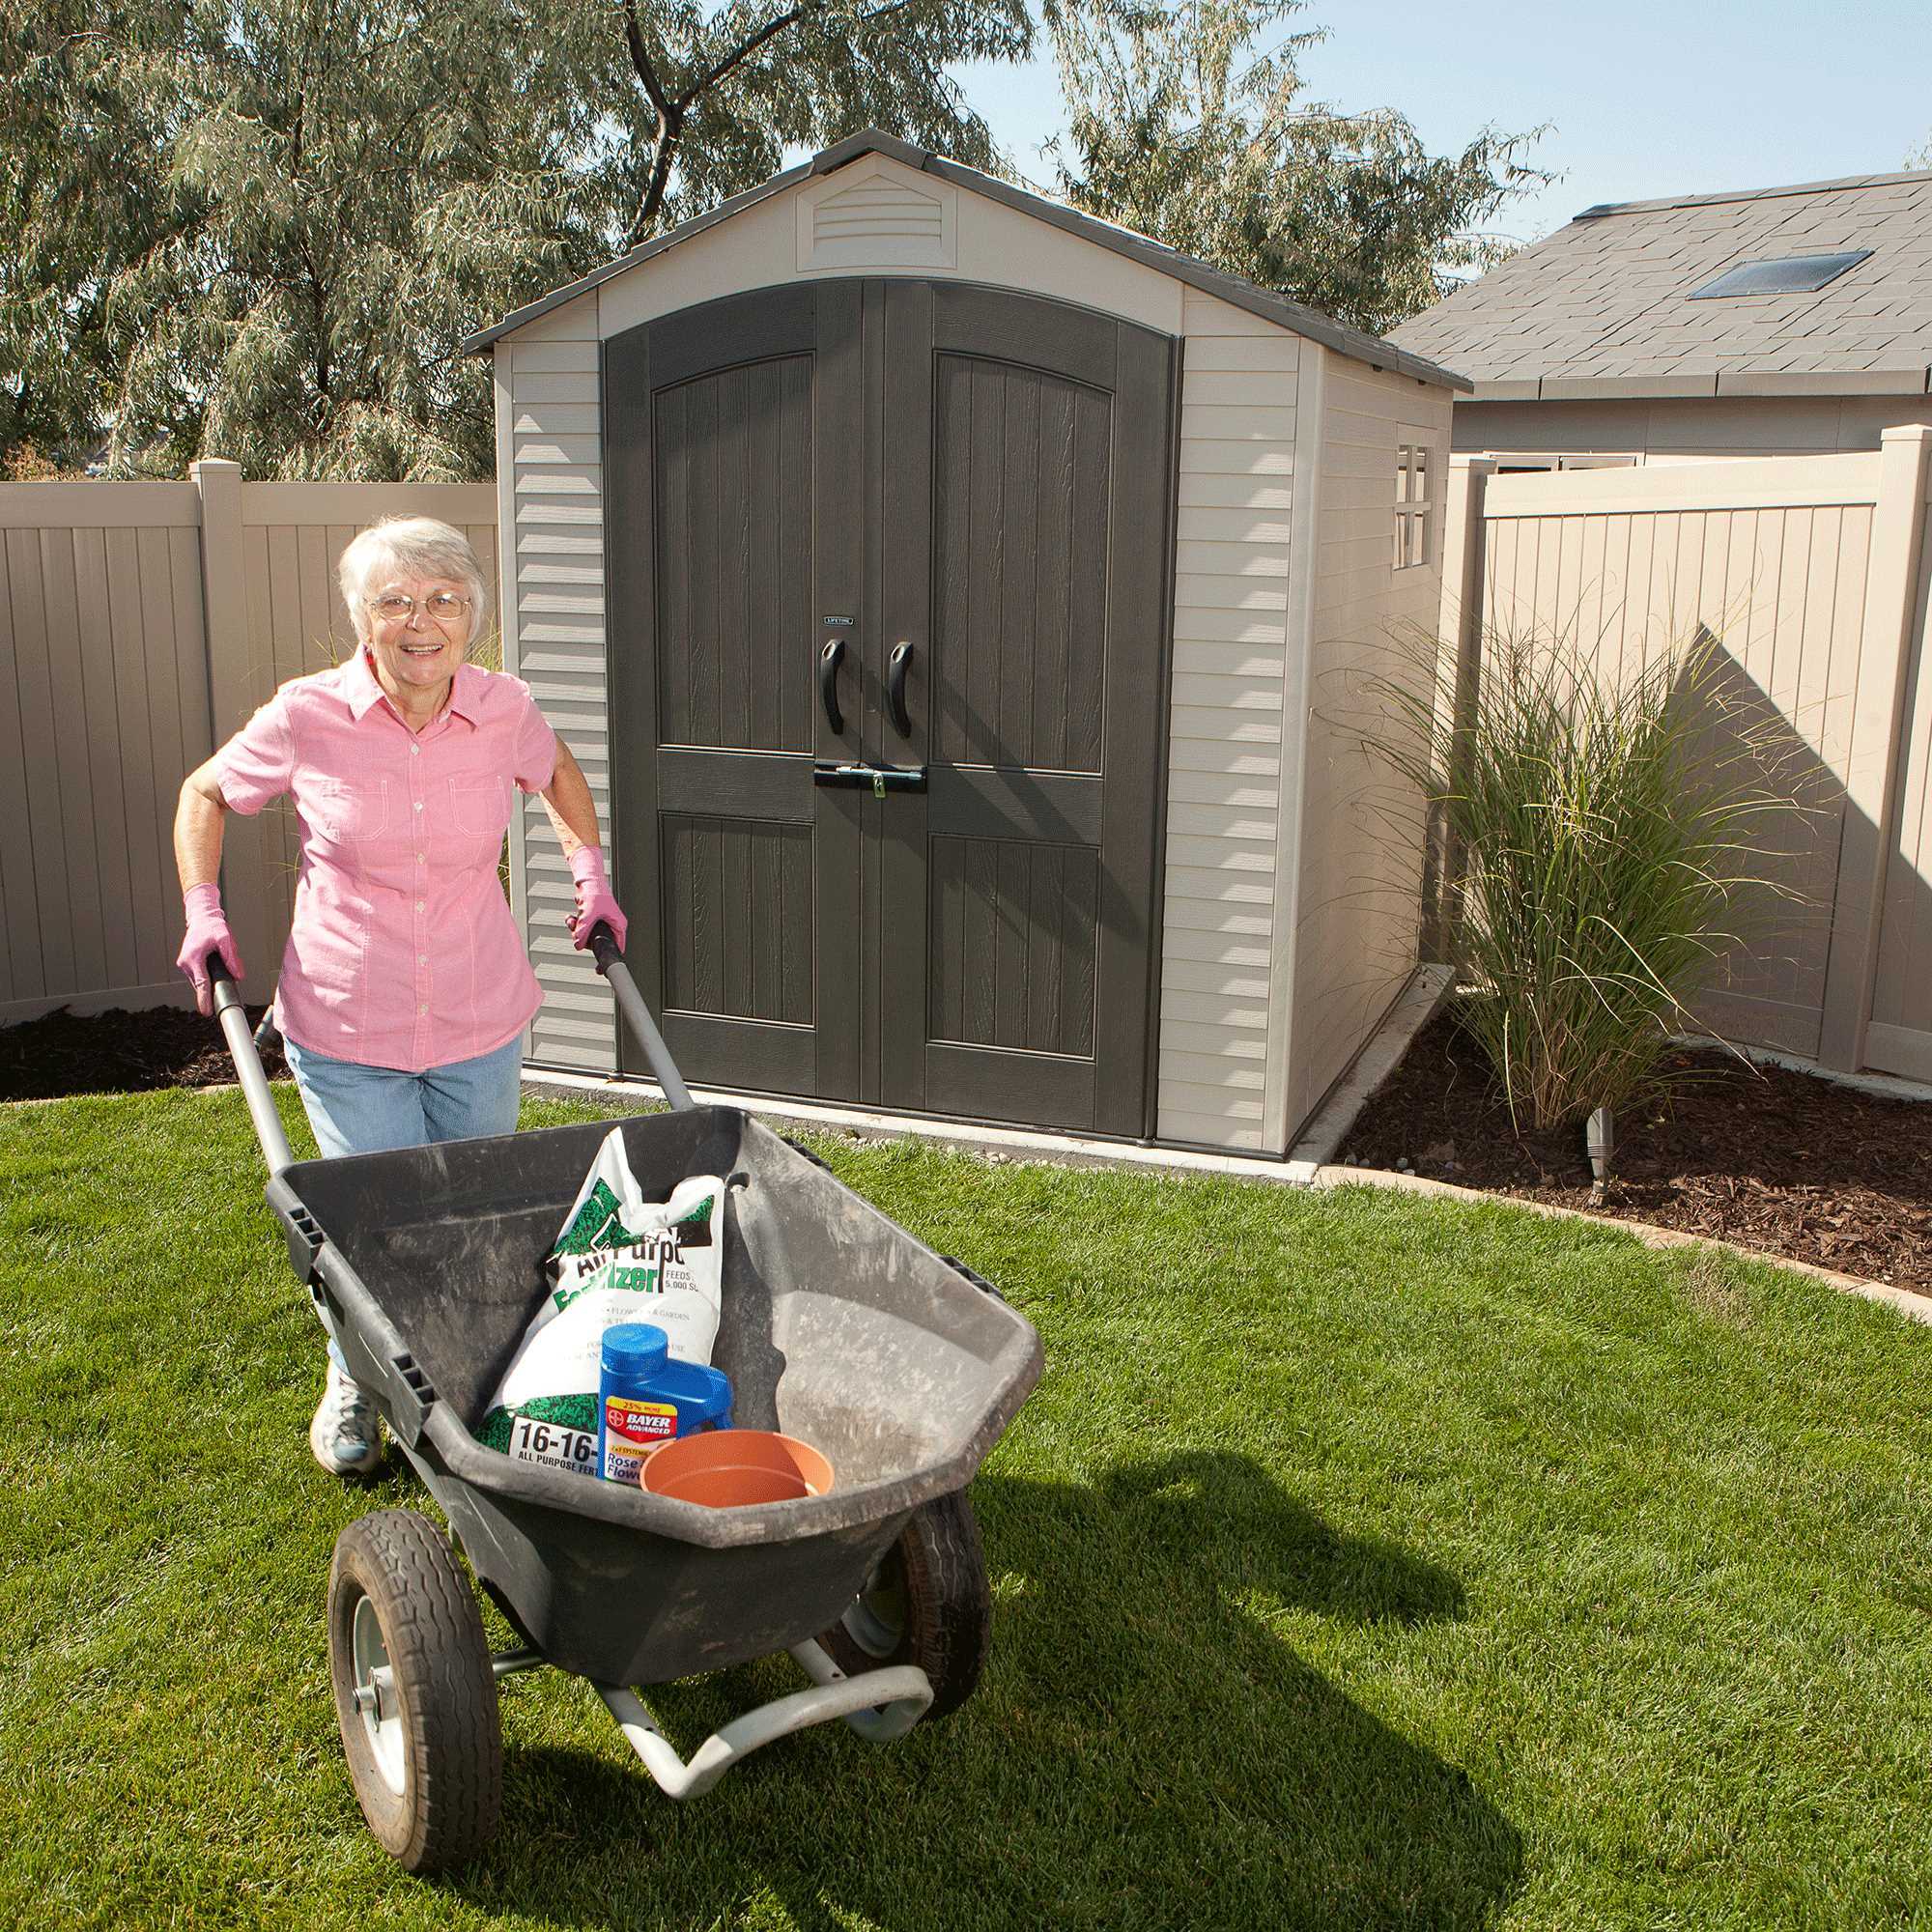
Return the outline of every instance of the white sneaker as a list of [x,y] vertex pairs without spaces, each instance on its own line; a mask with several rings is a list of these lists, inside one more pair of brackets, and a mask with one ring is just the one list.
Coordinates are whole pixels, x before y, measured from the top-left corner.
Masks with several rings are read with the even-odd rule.
[[309,1431],[309,1443],[316,1461],[326,1471],[338,1476],[363,1475],[374,1470],[383,1458],[381,1421],[370,1396],[329,1358],[326,1387]]

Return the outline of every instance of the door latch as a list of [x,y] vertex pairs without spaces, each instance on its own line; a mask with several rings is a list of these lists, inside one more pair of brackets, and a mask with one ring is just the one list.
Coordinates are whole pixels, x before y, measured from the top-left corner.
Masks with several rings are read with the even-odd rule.
[[815,785],[870,790],[874,797],[883,799],[892,791],[923,792],[927,789],[927,769],[924,765],[913,766],[877,765],[860,762],[837,762],[818,760],[813,765],[813,781]]

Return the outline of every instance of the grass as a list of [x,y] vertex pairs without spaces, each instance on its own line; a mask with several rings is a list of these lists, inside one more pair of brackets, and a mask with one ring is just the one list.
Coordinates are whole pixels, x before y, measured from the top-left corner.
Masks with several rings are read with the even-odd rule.
[[[548,1672],[505,1686],[506,1820],[491,1858],[441,1884],[404,1877],[362,1831],[333,1731],[321,1605],[333,1535],[361,1511],[416,1499],[406,1475],[360,1492],[323,1477],[304,1447],[321,1350],[260,1197],[259,1166],[237,1095],[175,1093],[0,1109],[0,1608],[13,1651],[0,1697],[0,1922],[43,1926],[867,1927],[1842,1926],[1932,1923],[1932,1502],[1926,1330],[1775,1268],[1645,1250],[1619,1234],[1494,1208],[1004,1165],[910,1147],[815,1143],[844,1176],[910,1229],[1001,1283],[1044,1334],[1047,1376],[975,1486],[999,1617],[989,1674],[959,1717],[885,1749],[830,1730],[781,1743],[686,1808],[659,1795],[585,1686]],[[653,1693],[685,1751],[732,1710],[797,1683],[783,1661]],[[589,1111],[533,1102],[526,1126]]]

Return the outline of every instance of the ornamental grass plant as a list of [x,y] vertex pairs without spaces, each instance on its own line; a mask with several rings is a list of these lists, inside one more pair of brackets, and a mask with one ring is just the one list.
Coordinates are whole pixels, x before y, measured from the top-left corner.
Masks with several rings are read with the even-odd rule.
[[1479,676],[1463,678],[1433,639],[1373,687],[1384,721],[1371,747],[1423,794],[1436,822],[1441,940],[1469,993],[1460,1009],[1499,1082],[1518,1131],[1564,1124],[1655,1095],[1672,1034],[1708,1032],[1690,1008],[1730,951],[1746,946],[1773,900],[1800,896],[1781,877],[1804,804],[1804,747],[1790,724],[1743,674],[1716,636],[1701,626],[1691,638],[1617,675],[1573,637],[1494,632],[1485,637]]

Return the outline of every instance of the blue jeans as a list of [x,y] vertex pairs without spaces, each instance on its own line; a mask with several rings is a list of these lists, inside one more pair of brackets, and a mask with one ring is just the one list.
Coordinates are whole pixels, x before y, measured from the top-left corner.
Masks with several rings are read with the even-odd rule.
[[408,1148],[459,1139],[508,1134],[516,1129],[523,1050],[520,1037],[488,1055],[414,1072],[331,1059],[288,1039],[284,1049],[322,1155],[328,1157]]
[[[492,1053],[416,1073],[333,1059],[285,1039],[283,1048],[322,1154],[327,1157],[395,1150],[467,1138],[514,1133],[518,1115],[523,1050],[521,1036]],[[328,1348],[338,1367],[347,1368],[332,1336]]]

